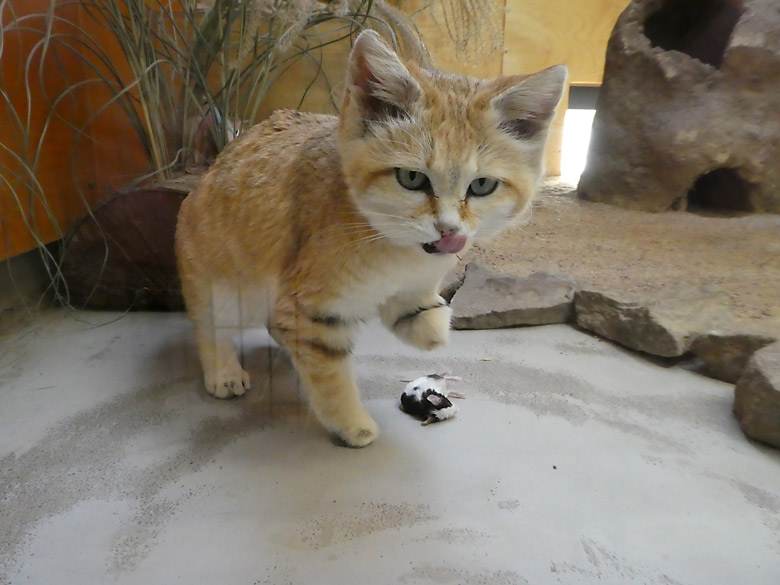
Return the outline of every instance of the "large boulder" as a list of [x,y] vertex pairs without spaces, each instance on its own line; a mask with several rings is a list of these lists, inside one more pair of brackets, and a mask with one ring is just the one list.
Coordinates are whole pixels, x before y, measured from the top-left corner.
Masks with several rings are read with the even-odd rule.
[[673,209],[750,211],[780,213],[780,43],[780,5],[777,0],[633,0],[618,19],[608,45],[605,72],[594,121],[587,166],[578,186],[579,195],[584,199],[648,211],[661,211]]

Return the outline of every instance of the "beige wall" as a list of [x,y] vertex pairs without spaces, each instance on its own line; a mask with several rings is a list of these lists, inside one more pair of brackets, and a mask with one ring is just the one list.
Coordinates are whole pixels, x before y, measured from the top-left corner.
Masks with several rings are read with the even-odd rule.
[[[614,24],[622,10],[629,4],[629,0],[506,0],[503,70],[504,75],[532,72],[559,63],[565,63],[569,68],[569,82],[573,85],[599,85],[602,78],[606,46]],[[552,127],[546,160],[548,175],[559,175],[564,113],[569,99],[565,96]]]
[[574,85],[597,85],[601,83],[606,45],[617,18],[625,7],[629,4],[629,0],[507,0],[505,34],[504,75],[538,69],[559,63],[565,63],[570,69],[570,82]]
[[[607,42],[617,17],[628,4],[628,0],[495,0],[503,12],[503,51],[497,51],[481,63],[470,62],[458,54],[442,23],[436,21],[430,11],[423,11],[415,18],[415,22],[431,52],[435,63],[443,70],[484,77],[534,72],[558,63],[565,63],[569,68],[571,85],[600,85]],[[334,111],[343,87],[343,65],[349,51],[348,42],[329,46],[323,53],[325,66],[321,72],[313,63],[300,62],[281,77],[275,85],[265,105],[264,114],[280,107],[295,107],[304,87],[310,85],[308,93],[301,105],[302,109],[313,111]],[[564,112],[568,103],[565,96],[553,124],[546,158],[548,175],[559,175]],[[411,14],[427,4],[427,0],[396,0],[395,5]]]
[[[335,113],[340,104],[344,80],[344,66],[351,46],[345,40],[324,47],[318,54],[322,61],[322,69],[313,60],[301,60],[295,63],[276,80],[265,101],[261,113],[261,118],[280,108],[299,108],[306,111],[327,112]],[[456,51],[454,43],[447,34],[444,24],[435,20],[440,15],[429,10],[419,10],[428,4],[428,0],[390,0],[390,3],[407,13],[415,15],[412,21],[421,34],[437,67],[445,71],[481,77],[494,77],[502,75],[504,56],[501,50],[496,51],[483,62],[463,59]],[[313,32],[312,43],[317,38],[326,41],[343,36],[342,24],[328,24],[317,27]],[[504,7],[504,0],[496,0],[500,8]],[[498,20],[499,29],[503,29],[503,19]]]

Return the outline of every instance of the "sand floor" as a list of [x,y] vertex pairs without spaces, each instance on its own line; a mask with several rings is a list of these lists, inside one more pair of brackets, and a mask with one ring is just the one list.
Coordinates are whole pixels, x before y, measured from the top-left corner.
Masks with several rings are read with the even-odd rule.
[[474,247],[463,258],[464,262],[476,261],[495,269],[518,275],[539,271],[567,274],[588,283],[621,293],[650,295],[669,285],[716,286],[728,295],[731,314],[749,326],[780,332],[780,215],[706,216],[685,212],[648,213],[623,209],[603,204],[581,201],[557,184],[551,183],[541,191],[535,202],[533,215],[528,223],[508,230],[488,244]]

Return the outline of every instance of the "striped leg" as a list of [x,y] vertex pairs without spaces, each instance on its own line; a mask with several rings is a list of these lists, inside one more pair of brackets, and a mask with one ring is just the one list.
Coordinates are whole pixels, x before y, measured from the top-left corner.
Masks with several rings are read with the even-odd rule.
[[323,426],[351,447],[362,447],[371,443],[378,435],[378,427],[366,410],[362,406],[352,370],[351,353],[357,323],[344,320],[337,316],[319,314],[290,295],[278,298],[272,325],[268,328],[272,334],[287,350],[306,389],[311,408]]

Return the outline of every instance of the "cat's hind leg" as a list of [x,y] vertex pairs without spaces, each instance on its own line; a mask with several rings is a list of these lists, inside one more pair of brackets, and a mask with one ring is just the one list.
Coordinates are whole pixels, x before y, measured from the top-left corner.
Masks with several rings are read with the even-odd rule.
[[204,375],[204,384],[208,393],[218,398],[226,398],[243,395],[250,387],[250,377],[240,364],[231,334],[217,328],[198,327],[196,324],[196,337],[199,353]]
[[250,388],[249,374],[241,367],[232,336],[240,332],[243,325],[241,315],[240,296],[237,288],[218,283],[202,284],[209,289],[189,287],[183,278],[183,290],[188,312],[195,329],[195,335],[204,378],[204,384],[208,393],[218,398],[225,398],[242,395]]

